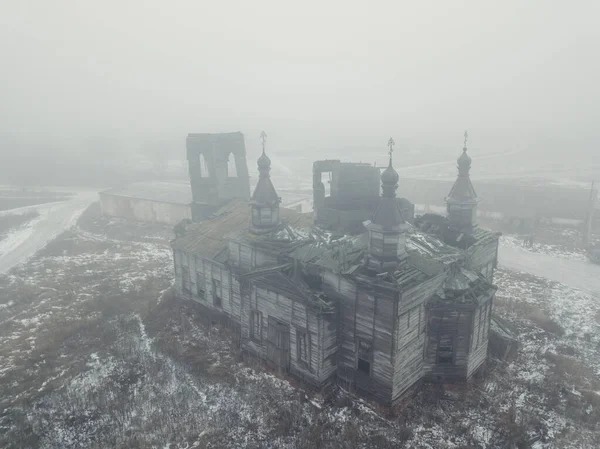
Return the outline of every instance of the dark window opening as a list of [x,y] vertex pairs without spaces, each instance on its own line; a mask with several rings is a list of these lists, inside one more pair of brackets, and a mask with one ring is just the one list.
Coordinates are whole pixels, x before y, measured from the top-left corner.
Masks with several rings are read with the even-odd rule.
[[477,340],[476,347],[479,347],[481,334],[482,320],[482,312],[481,308],[479,308],[478,313],[478,327]]
[[306,332],[296,329],[297,353],[297,360],[305,364],[308,364],[309,358],[308,353],[309,355],[308,346],[308,336]]
[[222,307],[222,301],[221,282],[217,280],[213,279],[212,283],[213,295],[213,305],[217,307]]
[[438,363],[441,364],[452,364],[453,362],[453,356],[450,354],[444,354],[446,355],[439,354],[438,357]]
[[252,309],[250,319],[250,330],[251,338],[258,341],[262,341],[262,313]]
[[359,340],[358,343],[357,366],[357,370],[369,375],[371,374],[372,348],[371,343],[365,341]]
[[322,277],[316,274],[312,274],[308,273],[310,274],[305,274],[303,277],[304,281],[311,287],[317,289],[321,289],[322,287]]
[[370,375],[370,363],[364,360],[359,358],[357,367],[358,371],[360,371],[368,375]]
[[182,266],[182,288],[183,292],[188,293],[192,292],[191,291],[191,280],[190,275],[189,268],[184,266],[183,268]]
[[439,337],[437,352],[437,360],[438,364],[454,364],[453,337],[449,335],[444,335]]
[[205,300],[205,293],[204,276],[201,274],[197,274],[197,292],[199,299],[204,300]]
[[[332,172],[321,172],[320,175],[320,181],[321,183],[324,187],[324,193],[326,198],[332,197],[331,196],[331,188],[332,176]],[[327,178],[324,183],[323,181],[323,175],[326,174],[326,178]]]

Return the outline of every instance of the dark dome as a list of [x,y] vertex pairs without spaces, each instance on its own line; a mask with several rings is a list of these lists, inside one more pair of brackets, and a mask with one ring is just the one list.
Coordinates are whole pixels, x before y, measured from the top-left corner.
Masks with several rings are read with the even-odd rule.
[[382,173],[381,178],[382,184],[387,185],[395,185],[397,184],[399,180],[399,176],[397,172],[393,169],[391,158],[388,166]]
[[258,168],[261,169],[270,169],[271,163],[271,161],[264,151],[263,152],[257,162]]

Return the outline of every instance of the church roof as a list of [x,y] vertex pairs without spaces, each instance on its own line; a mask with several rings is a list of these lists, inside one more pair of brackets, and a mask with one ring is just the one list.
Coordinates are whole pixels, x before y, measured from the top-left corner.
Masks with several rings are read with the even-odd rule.
[[261,204],[270,205],[278,204],[280,201],[279,197],[270,178],[271,177],[260,177],[257,184],[253,194],[251,200]]
[[477,245],[484,245],[492,241],[498,240],[500,233],[490,231],[479,227],[475,227],[472,233],[468,234],[456,230],[450,229],[447,217],[441,215],[429,213],[417,216],[414,222],[414,226],[423,233],[430,235],[434,235],[448,245],[452,247],[463,249],[467,249]]
[[380,226],[383,231],[388,231],[397,230],[398,227],[406,223],[396,197],[396,190],[398,186],[399,176],[392,166],[391,153],[388,166],[381,174],[382,194],[376,210],[372,216],[371,223]]
[[[241,199],[234,199],[214,213],[212,217],[206,220],[188,225],[183,236],[172,240],[171,245],[174,249],[179,249],[208,258],[216,258],[228,244],[228,236],[235,233],[249,234],[248,227],[250,213],[248,203]],[[301,214],[287,208],[280,208],[280,214],[283,220],[288,226],[309,227],[312,223],[312,214]],[[266,239],[270,234],[259,237]],[[251,236],[256,240],[259,236]],[[283,231],[287,230],[284,226]]]
[[371,222],[374,224],[381,226],[383,231],[394,230],[400,225],[406,223],[402,213],[398,202],[395,197],[381,197],[378,205],[373,215]]
[[497,287],[492,284],[480,273],[475,272],[462,267],[455,267],[447,276],[440,289],[436,292],[435,299],[435,303],[442,304],[447,301],[451,301],[455,303],[470,304],[480,304],[488,299],[497,291]]
[[473,204],[479,201],[474,188],[470,180],[469,173],[471,165],[471,158],[467,153],[466,138],[467,140],[467,133],[465,130],[465,142],[462,153],[457,160],[458,176],[446,200],[446,201],[450,203]]
[[474,203],[478,202],[478,197],[468,175],[464,176],[459,175],[452,188],[446,200],[447,202],[464,203]]
[[271,160],[266,154],[263,146],[263,151],[257,162],[259,173],[259,179],[251,199],[253,202],[264,205],[275,205],[280,203],[280,197],[278,196],[270,178],[270,174]]
[[399,179],[399,175],[395,170],[392,165],[392,160],[390,156],[389,164],[387,168],[383,171],[381,175],[381,179],[382,185],[386,185],[397,186]]
[[309,306],[316,307],[322,309],[328,309],[332,307],[331,301],[327,298],[323,292],[310,288],[303,280],[301,274],[295,277],[292,275],[290,266],[285,267],[280,266],[264,269],[259,269],[253,272],[243,274],[244,277],[257,286],[283,295],[288,298],[301,302]]
[[262,154],[261,155],[257,161],[257,166],[258,164],[259,169],[265,169],[270,170],[271,162],[270,158],[269,158],[263,150]]

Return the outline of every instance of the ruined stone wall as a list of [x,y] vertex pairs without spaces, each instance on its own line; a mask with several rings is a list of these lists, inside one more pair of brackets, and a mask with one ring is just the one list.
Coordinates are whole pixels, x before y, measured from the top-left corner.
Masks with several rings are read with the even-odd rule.
[[[325,228],[351,232],[362,232],[362,222],[370,218],[372,212],[378,203],[380,191],[380,175],[379,168],[363,163],[344,163],[337,160],[324,160],[313,163],[313,200],[315,223]],[[322,176],[329,178],[325,182],[330,182],[330,196],[325,196],[326,190]]]
[[[186,142],[188,162],[193,201],[197,205],[210,205],[217,206],[230,199],[235,198],[250,199],[250,187],[244,139],[243,133],[237,132],[229,133],[211,134],[206,133],[198,134],[189,134]],[[236,176],[228,172],[228,162],[232,157],[235,162]],[[193,209],[204,209],[198,206]],[[203,162],[206,167],[201,167]]]
[[138,198],[130,198],[104,194],[100,193],[100,198],[102,213],[107,216],[123,218],[134,221],[153,223],[160,223],[174,225],[185,219],[191,219],[191,210],[190,205],[170,203]]

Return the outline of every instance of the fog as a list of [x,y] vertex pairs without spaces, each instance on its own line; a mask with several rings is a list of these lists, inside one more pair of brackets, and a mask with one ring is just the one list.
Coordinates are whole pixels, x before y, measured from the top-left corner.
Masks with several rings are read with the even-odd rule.
[[468,128],[477,154],[516,149],[560,158],[595,154],[600,143],[600,87],[600,32],[597,26],[600,9],[598,2],[518,1],[391,2],[341,1],[212,1],[107,0],[100,2],[3,0],[0,5],[0,51],[3,59],[0,74],[0,153],[4,167],[20,153],[28,157],[65,149],[90,162],[148,146],[159,146],[182,158],[185,138],[188,132],[243,131],[250,149],[257,148],[260,129],[268,130],[270,147],[286,151],[310,151],[340,157],[350,147],[386,150],[387,138],[394,136],[399,150],[414,147],[455,154],[462,145],[462,132]]

